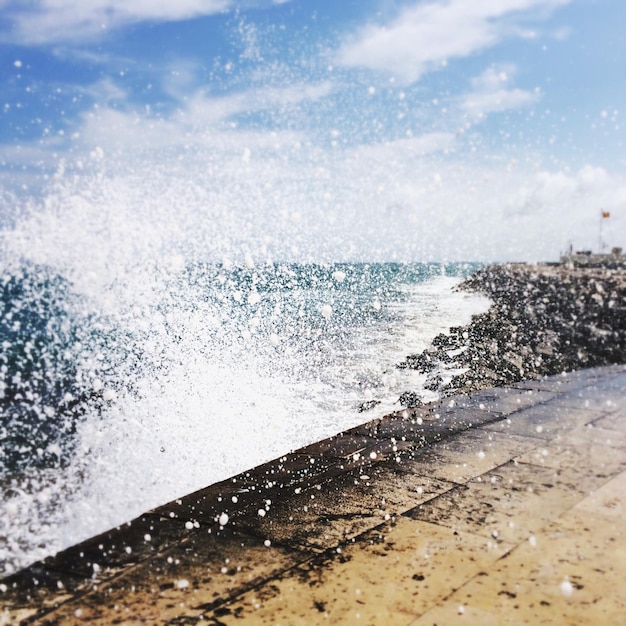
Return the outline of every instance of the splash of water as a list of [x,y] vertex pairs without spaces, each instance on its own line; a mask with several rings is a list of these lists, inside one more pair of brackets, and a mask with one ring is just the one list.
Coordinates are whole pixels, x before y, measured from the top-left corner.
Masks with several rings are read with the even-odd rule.
[[[40,200],[21,207],[2,240],[4,402],[3,407],[3,487],[7,512],[0,523],[0,549],[6,572],[126,520],[147,509],[364,420],[354,408],[365,399],[390,397],[402,387],[392,361],[404,357],[402,339],[408,310],[417,303],[415,286],[428,279],[441,281],[441,267],[387,265],[274,262],[273,256],[293,248],[282,240],[284,223],[271,211],[279,196],[251,194],[247,175],[219,189],[214,178],[198,185],[197,170],[152,168],[129,172],[107,171],[99,154],[93,169],[79,173],[59,170]],[[440,293],[451,286],[444,281],[435,286],[425,307],[441,304]],[[422,323],[417,346],[442,328]],[[449,307],[442,323],[452,322],[456,304]]]

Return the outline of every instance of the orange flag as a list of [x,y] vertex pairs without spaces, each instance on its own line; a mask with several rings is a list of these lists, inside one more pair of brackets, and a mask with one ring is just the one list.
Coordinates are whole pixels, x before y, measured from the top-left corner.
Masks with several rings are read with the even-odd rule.
[[602,218],[609,218],[610,216],[610,212],[608,211],[602,211]]

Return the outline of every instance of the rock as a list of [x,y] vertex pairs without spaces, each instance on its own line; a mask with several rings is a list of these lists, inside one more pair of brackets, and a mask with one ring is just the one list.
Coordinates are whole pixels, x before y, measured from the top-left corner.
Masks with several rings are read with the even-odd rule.
[[370,400],[361,403],[358,405],[357,410],[359,413],[368,411],[374,408],[382,402],[379,400]]
[[403,369],[409,369],[416,370],[421,373],[427,373],[436,368],[437,360],[427,351],[425,351],[420,354],[408,355],[405,360],[397,365],[398,368]]
[[492,305],[486,313],[474,316],[468,326],[451,328],[449,335],[441,334],[432,341],[432,347],[419,354],[410,355],[400,366],[431,374],[426,385],[427,389],[441,389],[441,377],[438,372],[456,368],[466,369],[464,373],[455,375],[444,388],[445,394],[513,383],[523,379],[555,374],[581,368],[626,362],[626,273],[623,269],[567,267],[563,266],[512,264],[487,266],[465,280],[458,289],[483,293],[492,299]]
[[437,374],[428,378],[424,384],[424,388],[428,390],[436,392],[441,390],[443,386],[443,377],[439,374]]
[[420,396],[416,392],[410,391],[404,391],[400,396],[398,400],[402,407],[409,408],[416,408],[422,406],[423,402]]

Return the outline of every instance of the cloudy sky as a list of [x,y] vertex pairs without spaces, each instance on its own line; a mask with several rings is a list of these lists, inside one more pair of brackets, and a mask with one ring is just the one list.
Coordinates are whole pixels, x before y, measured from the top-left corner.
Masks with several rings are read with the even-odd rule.
[[[24,232],[39,226],[60,255],[86,232],[147,249],[166,240],[183,255],[212,257],[323,260],[551,260],[572,243],[577,249],[626,244],[626,186],[623,107],[626,94],[626,4],[621,0],[172,0],[0,0],[0,207],[4,228]],[[19,222],[25,208],[29,208],[29,222]],[[610,219],[600,220],[601,210],[610,211]]]

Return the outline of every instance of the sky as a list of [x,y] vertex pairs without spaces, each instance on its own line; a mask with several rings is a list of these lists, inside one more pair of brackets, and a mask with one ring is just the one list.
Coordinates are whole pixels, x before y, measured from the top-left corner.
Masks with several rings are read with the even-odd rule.
[[597,249],[626,244],[625,102],[626,92],[626,4],[621,0],[181,0],[0,0],[0,223],[6,240],[39,228],[38,245],[64,255],[73,236],[80,257],[99,235],[130,249],[170,246],[188,257],[272,260],[553,261],[568,247]]

